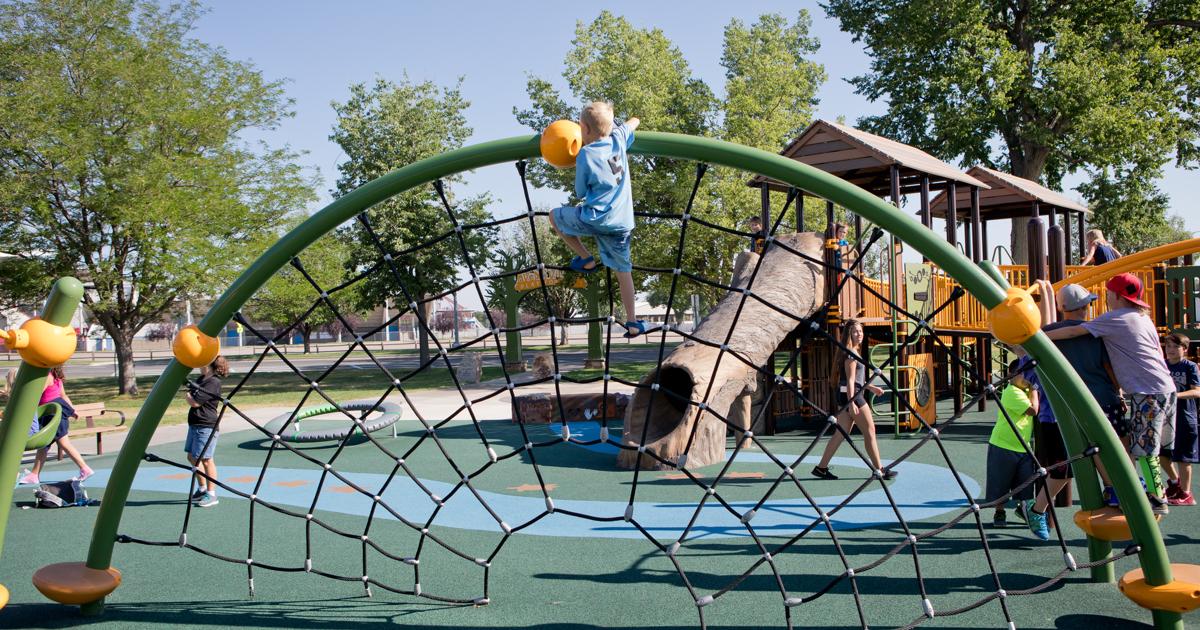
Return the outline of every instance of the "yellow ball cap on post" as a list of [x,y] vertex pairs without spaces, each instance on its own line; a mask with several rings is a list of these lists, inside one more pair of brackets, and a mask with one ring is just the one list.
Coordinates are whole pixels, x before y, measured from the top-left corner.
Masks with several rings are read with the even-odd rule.
[[999,340],[1011,345],[1018,345],[1028,340],[1041,329],[1041,314],[1032,296],[1027,290],[1016,287],[1009,287],[1005,299],[994,308],[990,309],[988,319],[991,332]]
[[581,129],[578,123],[568,120],[558,120],[551,124],[543,131],[540,142],[540,150],[543,158],[552,165],[559,169],[574,168],[575,160],[582,146],[582,136]]
[[40,318],[35,318],[26,321],[19,330],[0,331],[0,336],[11,349],[16,349],[24,361],[38,368],[50,368],[64,364],[73,354],[77,345],[76,331],[71,327],[54,325]]
[[200,368],[210,364],[220,352],[219,340],[203,333],[196,325],[189,325],[179,331],[174,340],[172,346],[174,357],[182,364],[191,368]]

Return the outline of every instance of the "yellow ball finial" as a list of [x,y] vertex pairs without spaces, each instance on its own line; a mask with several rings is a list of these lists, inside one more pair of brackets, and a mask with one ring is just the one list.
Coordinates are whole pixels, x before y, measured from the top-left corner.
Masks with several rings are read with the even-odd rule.
[[1018,345],[1025,342],[1041,329],[1041,314],[1032,296],[1027,290],[1015,287],[1010,287],[1004,300],[989,311],[989,326],[992,333],[999,340],[1011,345]]
[[571,168],[575,166],[575,159],[582,146],[582,136],[581,129],[578,123],[568,120],[558,120],[548,126],[541,135],[540,150],[543,158],[552,165],[561,169]]
[[219,340],[200,331],[196,325],[189,325],[179,331],[174,340],[172,346],[174,356],[180,363],[190,368],[200,368],[210,364],[220,352]]
[[0,336],[11,349],[17,350],[23,360],[32,365],[42,368],[49,368],[61,365],[67,362],[73,354],[77,345],[76,332],[72,327],[56,326],[39,318],[33,318],[25,322],[19,330],[0,331]]

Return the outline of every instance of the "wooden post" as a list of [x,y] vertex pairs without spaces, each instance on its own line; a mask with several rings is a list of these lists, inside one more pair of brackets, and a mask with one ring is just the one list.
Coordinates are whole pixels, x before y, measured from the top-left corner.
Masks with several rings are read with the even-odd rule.
[[807,231],[806,226],[806,222],[804,198],[804,190],[796,189],[796,211],[797,221],[796,232],[802,232]]
[[1086,254],[1085,232],[1086,233],[1085,212],[1080,212],[1077,219],[1079,238],[1079,256],[1078,260],[1081,264]]
[[1071,215],[1070,211],[1064,209],[1062,226],[1064,234],[1064,264],[1072,264],[1072,254],[1073,250],[1072,243],[1072,236]]
[[770,189],[767,183],[763,182],[760,187],[761,193],[761,216],[762,228],[764,237],[770,230],[772,226],[770,208]]
[[946,223],[946,232],[947,240],[952,247],[957,247],[957,189],[956,182],[950,181],[948,184]]
[[981,231],[980,191],[978,186],[972,185],[970,189],[970,199],[971,247],[971,258],[973,262],[978,263],[983,260],[984,255]]

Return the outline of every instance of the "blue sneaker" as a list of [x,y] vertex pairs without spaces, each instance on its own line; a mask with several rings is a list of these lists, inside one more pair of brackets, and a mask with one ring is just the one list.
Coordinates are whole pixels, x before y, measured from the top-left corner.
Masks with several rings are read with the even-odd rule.
[[1030,530],[1035,536],[1041,540],[1046,541],[1050,539],[1050,534],[1048,526],[1048,518],[1046,513],[1038,513],[1033,510],[1033,501],[1029,501],[1026,508],[1026,521]]
[[210,494],[206,492],[203,497],[194,504],[196,507],[205,508],[217,505],[219,502],[215,494]]
[[592,256],[585,258],[578,256],[574,256],[569,263],[569,269],[575,272],[583,274],[589,274],[598,270],[598,265],[596,265],[594,257]]
[[623,325],[626,330],[624,334],[624,338],[635,338],[646,333],[647,331],[645,320],[637,320],[635,321],[628,321]]
[[1115,490],[1112,486],[1105,486],[1102,493],[1104,504],[1110,507],[1119,507],[1119,502]]

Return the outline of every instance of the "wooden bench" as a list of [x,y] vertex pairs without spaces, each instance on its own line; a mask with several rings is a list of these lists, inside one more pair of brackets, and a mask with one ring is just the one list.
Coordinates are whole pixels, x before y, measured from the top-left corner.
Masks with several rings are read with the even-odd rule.
[[[97,447],[97,454],[103,454],[102,439],[104,433],[125,431],[129,428],[125,426],[126,417],[124,413],[118,410],[107,410],[104,403],[91,403],[74,406],[77,416],[85,422],[86,427],[72,428],[67,435],[72,438],[95,435]],[[120,418],[119,424],[112,426],[95,426],[95,419],[107,413],[117,413]],[[60,446],[57,450],[57,459],[62,460],[63,452]]]

